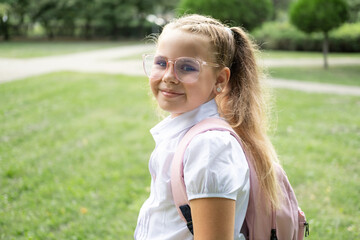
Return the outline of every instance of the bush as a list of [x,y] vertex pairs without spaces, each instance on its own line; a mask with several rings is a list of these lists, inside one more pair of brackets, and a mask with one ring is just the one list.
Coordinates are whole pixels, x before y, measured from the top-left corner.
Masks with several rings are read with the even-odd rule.
[[356,22],[358,23],[354,23],[350,24],[350,23],[345,24],[339,28],[331,32],[330,33],[330,47],[333,51],[352,52],[360,52],[360,22]]
[[[253,37],[254,37],[259,45],[264,49],[282,50],[305,51],[322,51],[322,40],[323,38],[321,33],[306,34],[297,29],[288,22],[267,22],[259,28],[252,32]],[[347,23],[329,33],[330,52],[360,52],[360,23]]]

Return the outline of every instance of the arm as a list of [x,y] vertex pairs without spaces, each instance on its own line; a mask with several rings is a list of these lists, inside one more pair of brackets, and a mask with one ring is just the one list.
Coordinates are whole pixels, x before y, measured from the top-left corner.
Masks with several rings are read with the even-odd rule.
[[200,199],[195,199],[190,201],[191,211],[193,223],[194,231],[194,240],[232,240],[234,237],[235,208],[235,200],[228,199],[224,198],[202,198]]

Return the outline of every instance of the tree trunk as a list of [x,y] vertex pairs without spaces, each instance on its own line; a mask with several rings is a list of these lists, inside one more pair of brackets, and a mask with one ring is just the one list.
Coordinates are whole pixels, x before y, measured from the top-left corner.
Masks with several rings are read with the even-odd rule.
[[92,38],[91,31],[91,20],[93,20],[89,17],[86,17],[85,20],[86,20],[85,23],[85,27],[84,32],[85,38],[86,40],[90,40]]
[[324,32],[323,49],[324,64],[324,68],[327,69],[328,69],[328,59],[329,45],[328,32]]
[[9,22],[7,17],[6,16],[6,20],[4,16],[0,15],[0,35],[1,37],[1,32],[4,37],[5,42],[6,41],[9,41],[10,39],[9,26],[8,22]]
[[117,40],[118,38],[118,27],[116,21],[116,19],[113,19],[111,25],[111,35],[113,40]]
[[43,27],[44,26],[47,38],[52,41],[54,39],[54,35],[53,30],[51,26],[48,22],[49,21],[43,20],[42,23]]

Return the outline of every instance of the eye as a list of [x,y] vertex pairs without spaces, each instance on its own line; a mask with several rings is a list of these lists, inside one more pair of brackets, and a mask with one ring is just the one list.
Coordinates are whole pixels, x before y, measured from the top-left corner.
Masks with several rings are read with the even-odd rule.
[[193,66],[191,65],[185,65],[185,64],[181,66],[181,70],[189,72],[196,71],[198,70]]
[[166,61],[162,60],[160,61],[155,62],[155,64],[161,66],[162,67],[166,67]]
[[154,60],[154,65],[155,65],[162,68],[166,68],[167,64],[167,63],[166,59],[160,57],[156,57]]
[[199,70],[199,65],[196,61],[184,59],[185,60],[179,60],[179,62],[177,62],[177,69],[182,71],[183,72],[189,73],[194,72],[198,72]]

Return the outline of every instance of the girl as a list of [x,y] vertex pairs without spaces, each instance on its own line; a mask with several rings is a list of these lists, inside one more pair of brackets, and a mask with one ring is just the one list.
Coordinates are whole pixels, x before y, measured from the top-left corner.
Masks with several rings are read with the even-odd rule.
[[246,213],[249,196],[249,171],[243,150],[234,137],[227,132],[211,131],[200,134],[194,138],[186,150],[184,160],[184,179],[190,204],[194,231],[194,236],[190,233],[186,225],[179,216],[174,204],[170,185],[170,170],[173,156],[179,141],[190,128],[205,118],[214,117],[224,118],[236,131],[255,160],[254,165],[262,188],[275,207],[279,204],[276,194],[277,184],[273,167],[273,162],[277,157],[266,134],[264,101],[260,84],[260,76],[254,54],[254,46],[243,30],[237,27],[230,28],[211,18],[198,15],[189,15],[172,21],[165,26],[157,42],[156,53],[152,55],[144,55],[144,68],[149,80],[152,92],[159,106],[171,115],[151,129],[156,145],[149,162],[149,168],[151,175],[151,191],[150,196],[141,208],[135,233],[135,240],[150,239],[172,240],[201,239],[222,239],[245,239],[240,230]]

